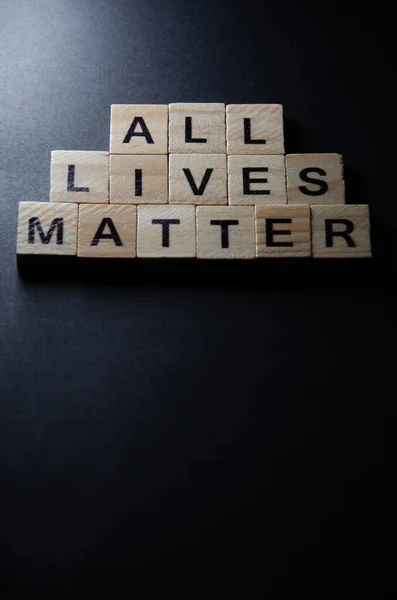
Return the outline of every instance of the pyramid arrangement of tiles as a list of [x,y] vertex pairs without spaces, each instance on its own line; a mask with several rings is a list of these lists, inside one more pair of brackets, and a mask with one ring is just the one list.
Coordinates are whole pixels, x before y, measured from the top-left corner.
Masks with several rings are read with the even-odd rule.
[[21,202],[19,208],[17,254],[60,255],[108,258],[118,257],[135,258],[195,257],[199,259],[245,259],[279,257],[350,258],[371,256],[369,211],[367,205],[345,203],[342,155],[336,154],[284,154],[283,107],[277,104],[226,105],[219,103],[178,103],[167,105],[115,105],[111,106],[110,151],[52,151],[50,202]]

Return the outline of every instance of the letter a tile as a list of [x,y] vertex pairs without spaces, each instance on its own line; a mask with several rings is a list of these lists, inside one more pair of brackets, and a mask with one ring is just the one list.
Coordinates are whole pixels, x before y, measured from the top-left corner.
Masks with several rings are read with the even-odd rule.
[[110,152],[118,154],[167,154],[168,150],[168,105],[127,105],[112,105],[111,114]]
[[83,257],[118,258],[136,258],[136,206],[121,205],[117,206],[113,205],[80,205],[79,210],[78,239],[78,256]]

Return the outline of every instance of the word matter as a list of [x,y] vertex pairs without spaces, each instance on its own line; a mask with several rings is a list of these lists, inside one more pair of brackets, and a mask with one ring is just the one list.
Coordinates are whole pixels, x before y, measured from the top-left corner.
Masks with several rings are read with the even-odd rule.
[[21,202],[19,207],[17,255],[67,255],[83,257],[238,259],[297,257],[332,258],[362,258],[371,256],[369,208],[362,204],[346,204],[342,156],[338,154],[284,154],[283,107],[277,104],[226,105],[218,103],[178,103],[167,105],[115,105],[111,106],[110,151],[52,151],[50,202]]

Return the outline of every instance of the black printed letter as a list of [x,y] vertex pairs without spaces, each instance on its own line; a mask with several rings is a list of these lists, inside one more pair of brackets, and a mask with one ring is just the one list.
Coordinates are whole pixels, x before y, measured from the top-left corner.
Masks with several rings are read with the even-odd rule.
[[[117,247],[123,245],[118,233],[111,218],[103,218],[99,227],[90,245],[96,247],[101,239],[112,239]],[[109,228],[110,233],[103,233],[106,226]]]
[[136,169],[135,172],[135,196],[142,196],[143,192],[142,185],[142,169]]
[[185,120],[185,143],[206,143],[208,139],[204,138],[192,138],[192,117],[186,117]]
[[191,173],[190,169],[184,167],[183,171],[187,179],[192,190],[194,195],[203,195],[210,178],[212,174],[213,170],[212,168],[207,168],[204,175],[199,188],[196,184]]
[[[129,143],[133,136],[141,137],[145,137],[148,144],[155,144],[152,137],[143,118],[141,117],[135,117],[122,143]],[[140,125],[142,131],[138,132],[135,131],[137,125]]]
[[180,224],[180,220],[178,219],[153,219],[151,224],[158,224],[162,225],[162,247],[169,247],[170,245],[170,225],[173,224]]
[[306,168],[301,171],[299,175],[301,180],[307,183],[312,183],[318,185],[319,189],[315,191],[310,191],[307,187],[303,186],[299,186],[299,190],[304,194],[310,196],[319,196],[325,194],[328,190],[328,183],[322,180],[313,178],[308,176],[309,173],[315,173],[322,176],[326,176],[327,174],[323,169],[319,168]]
[[249,118],[244,118],[244,143],[247,144],[266,144],[266,140],[253,140],[251,137],[251,119]]
[[[333,247],[333,238],[337,236],[342,237],[346,242],[349,247],[357,247],[354,241],[350,235],[354,230],[354,226],[353,222],[347,219],[325,219],[326,247]],[[333,231],[333,224],[341,224],[345,226],[345,231]]]
[[290,242],[280,242],[274,241],[274,235],[291,235],[291,230],[273,230],[273,224],[282,224],[284,223],[289,224],[292,222],[291,219],[279,218],[281,219],[266,219],[266,245],[269,247],[292,247],[294,243]]
[[35,229],[37,229],[40,237],[41,243],[47,245],[50,243],[53,233],[56,227],[57,230],[56,245],[63,245],[64,225],[63,218],[55,218],[52,222],[49,229],[47,234],[44,233],[39,217],[33,217],[29,219],[28,232],[28,244],[35,244]]
[[67,191],[70,192],[88,192],[90,191],[88,187],[75,187],[75,165],[68,165],[68,180]]
[[251,183],[267,183],[269,179],[265,178],[261,178],[251,179],[250,177],[250,173],[255,172],[268,172],[268,168],[265,167],[261,168],[242,168],[243,174],[243,191],[244,195],[269,195],[271,190],[251,190]]
[[229,248],[229,232],[228,227],[234,225],[239,225],[239,221],[237,220],[211,220],[210,223],[212,225],[217,225],[221,227],[221,247],[224,248]]

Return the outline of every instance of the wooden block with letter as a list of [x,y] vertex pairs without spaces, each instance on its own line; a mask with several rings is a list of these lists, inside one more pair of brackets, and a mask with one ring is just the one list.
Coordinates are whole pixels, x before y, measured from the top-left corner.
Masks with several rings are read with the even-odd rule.
[[17,255],[76,255],[78,205],[69,203],[31,202],[20,202],[18,220]]
[[203,259],[251,259],[255,257],[254,212],[254,207],[248,206],[198,206],[196,218],[197,234],[197,257]]
[[160,205],[158,206],[138,206],[138,226],[137,249],[138,257],[151,258],[173,258],[196,257],[196,249],[195,206]]
[[343,160],[341,154],[291,154],[286,156],[287,183],[288,199],[288,204],[324,204],[328,205],[345,203],[345,187],[343,173]]
[[363,258],[371,256],[370,224],[368,205],[319,205],[311,207],[312,217],[312,245],[314,258]]
[[58,150],[52,152],[51,159],[51,184],[50,201],[55,202],[92,203],[108,203],[109,199],[109,158],[107,152],[87,151],[66,151]]
[[174,103],[169,105],[169,152],[186,154],[190,153],[205,154],[226,153],[225,105],[221,103]]
[[256,254],[258,258],[270,258],[309,257],[311,253],[310,206],[304,205],[287,206],[257,206],[255,219],[256,223]]
[[230,205],[274,205],[287,203],[285,168],[285,163],[283,155],[228,155],[228,192]]
[[167,154],[168,150],[168,105],[138,105],[125,104],[121,105],[112,105],[111,112],[110,153],[131,154]]
[[110,155],[110,203],[127,204],[166,204],[168,201],[168,159],[166,155]]
[[276,104],[241,104],[239,105],[228,105],[226,111],[226,120],[227,130],[226,134],[227,142],[227,153],[240,155],[245,154],[268,154],[273,155],[280,154],[284,154],[283,109],[282,105]]
[[136,206],[94,205],[80,205],[79,209],[78,230],[78,257],[122,258],[136,258],[136,215],[137,211]]
[[169,159],[169,204],[214,205],[227,205],[227,166],[225,154],[170,154]]

